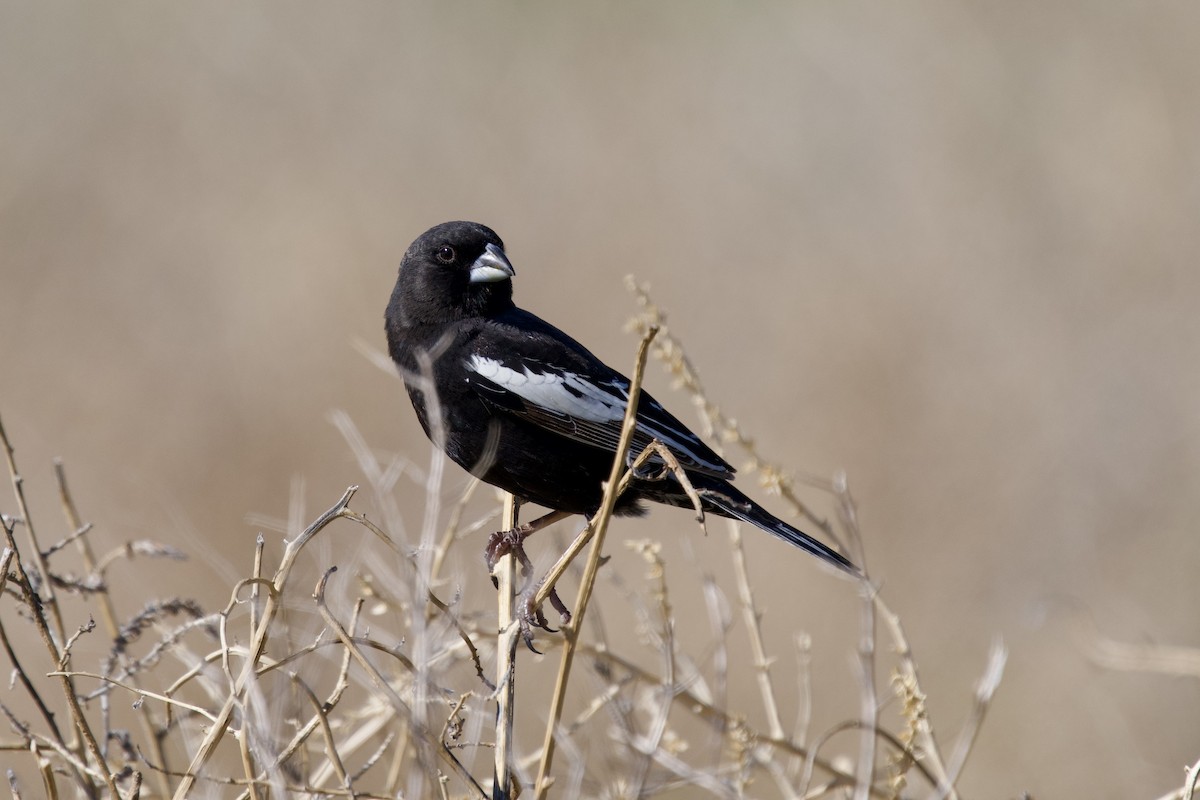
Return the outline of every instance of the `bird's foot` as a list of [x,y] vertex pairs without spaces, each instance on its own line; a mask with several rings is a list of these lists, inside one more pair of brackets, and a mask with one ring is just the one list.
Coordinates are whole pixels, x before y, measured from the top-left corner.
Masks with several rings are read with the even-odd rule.
[[[523,549],[523,542],[534,533],[567,517],[571,513],[562,511],[553,511],[532,521],[507,530],[497,532],[492,534],[485,550],[485,559],[490,573],[494,572],[495,566],[503,556],[511,554],[519,559],[527,576],[531,568],[531,564]],[[496,583],[494,575],[492,583]]]
[[[493,573],[498,562],[505,556],[513,555],[522,566],[522,572],[524,576],[528,576],[532,568],[531,562],[524,550],[523,545],[524,540],[533,532],[529,523],[512,529],[495,532],[490,537],[484,553],[489,573]],[[499,585],[494,573],[492,579],[494,585]]]
[[519,627],[519,632],[526,646],[531,652],[541,655],[542,651],[538,650],[534,645],[534,628],[539,628],[551,633],[557,632],[556,629],[550,628],[546,619],[540,610],[529,605],[522,601],[516,620]]
[[[525,551],[523,543],[531,534],[570,515],[567,511],[554,511],[535,520],[508,530],[500,531],[492,534],[485,549],[485,558],[494,586],[499,587],[499,582],[494,572],[496,566],[503,557],[510,555],[520,563],[524,582],[516,615],[522,637],[527,647],[535,653],[541,653],[533,645],[533,631],[534,627],[556,634],[556,629],[550,627],[536,600],[541,582],[533,583],[529,580],[533,570],[532,562]],[[571,614],[552,586],[547,597],[554,609],[559,612],[564,624],[570,621]]]
[[[557,629],[550,628],[540,606],[535,604],[540,583],[531,586],[521,594],[517,615],[521,633],[527,647],[535,653],[541,653],[533,645],[533,627],[539,628],[550,633],[556,633]],[[562,625],[568,624],[572,618],[571,613],[558,594],[556,588],[552,587],[547,597],[554,609],[559,613]]]

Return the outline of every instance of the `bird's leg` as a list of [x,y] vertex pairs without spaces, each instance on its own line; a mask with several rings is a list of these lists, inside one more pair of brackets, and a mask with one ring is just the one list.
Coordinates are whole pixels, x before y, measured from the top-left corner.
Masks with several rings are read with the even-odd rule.
[[[520,609],[516,616],[522,638],[526,645],[532,652],[542,654],[533,646],[533,627],[537,627],[554,634],[557,630],[550,627],[545,617],[539,608],[532,605],[529,592],[526,588],[521,594]],[[517,544],[511,548],[511,555],[518,560],[522,568],[522,575],[528,585],[533,566],[521,544]],[[492,582],[496,582],[495,575]],[[562,604],[560,599],[557,604]]]
[[543,516],[509,530],[493,533],[485,549],[485,559],[490,573],[494,570],[496,564],[503,556],[512,554],[522,563],[524,574],[528,575],[531,564],[523,549],[523,541],[534,533],[571,515],[568,511],[553,511]]
[[[490,572],[494,572],[496,564],[506,555],[512,555],[521,564],[523,576],[527,582],[532,572],[532,563],[523,547],[524,540],[537,531],[570,516],[570,512],[553,511],[541,517],[512,529],[493,533],[485,550],[485,559]],[[527,647],[535,653],[539,652],[533,645],[532,628],[536,626],[550,632],[555,632],[539,609],[532,604],[528,591],[523,591],[518,619],[521,635]],[[555,593],[551,601],[555,608],[564,614],[564,619],[570,619],[565,606]],[[493,584],[498,587],[498,580],[492,575]]]
[[[533,594],[527,588],[522,590],[521,597],[521,611],[518,616],[522,634],[527,646],[533,651],[540,653],[532,645],[532,627],[537,627],[551,633],[558,631],[549,627],[548,622],[539,607],[533,607],[532,600]],[[515,545],[511,551],[511,555],[517,558],[522,567],[522,575],[528,583],[529,577],[532,573],[533,565],[521,545]],[[551,601],[553,606],[564,615],[564,622],[569,621],[570,614],[556,592],[552,592]]]
[[[541,583],[539,582],[522,592],[520,601],[521,605],[520,619],[550,632],[556,632],[549,627],[539,605],[535,605]],[[568,624],[572,618],[571,613],[557,592],[556,587],[552,586],[546,598],[560,615],[562,625]]]
[[[536,592],[534,587],[521,593],[520,610],[517,615],[517,619],[523,640],[529,650],[540,655],[541,651],[537,650],[533,644],[533,627],[537,627],[550,633],[556,633],[557,629],[550,628],[541,608],[535,605]],[[552,588],[548,598],[552,604],[562,617],[564,625],[571,620],[571,614],[557,593],[556,589]]]

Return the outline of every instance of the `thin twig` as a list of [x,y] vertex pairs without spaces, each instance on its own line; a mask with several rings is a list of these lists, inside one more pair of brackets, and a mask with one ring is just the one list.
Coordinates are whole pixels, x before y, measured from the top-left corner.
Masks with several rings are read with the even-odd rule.
[[[447,603],[439,598],[430,587],[426,596],[428,602],[438,609],[453,626],[470,654],[477,676],[492,692],[496,688],[486,676],[478,650],[471,638],[458,618]],[[402,552],[393,539],[385,532],[362,514],[346,509],[342,516],[361,525],[371,532],[396,553],[412,561],[411,557]]]
[[[853,774],[840,769],[830,761],[822,758],[817,754],[818,747],[809,747],[789,737],[777,738],[746,728],[747,735],[751,737],[755,744],[767,746],[787,754],[811,761],[812,766],[830,774],[839,785],[852,786],[855,779]],[[743,721],[686,688],[681,688],[679,695],[679,706],[700,718],[725,728],[731,728],[739,725],[746,726]],[[607,649],[598,648],[582,643],[578,650],[590,658],[618,667],[643,681],[654,683],[658,681],[658,677]],[[901,752],[908,748],[888,732],[880,731],[880,735],[895,749]],[[936,786],[938,781],[919,761],[916,767],[930,784]],[[872,796],[883,797],[890,795],[881,789],[871,788]],[[859,728],[859,722],[851,722],[851,728]]]
[[[472,497],[482,483],[479,479],[472,477],[459,499],[452,508],[440,542],[435,549],[433,561],[430,568],[430,582],[431,586],[438,584],[445,558],[451,550],[452,543],[460,533],[460,527],[463,515]],[[501,530],[508,530],[516,526],[505,523]]]
[[[261,770],[258,776],[259,781],[265,780],[268,771],[275,774],[287,760],[291,758],[316,730],[320,722],[315,713],[293,736],[292,740],[275,757],[268,770]],[[344,648],[335,686],[321,708],[331,710],[336,707],[349,685],[349,668],[351,661],[351,653]],[[259,678],[271,670],[280,668],[299,655],[314,651],[322,644],[341,644],[335,641],[328,641],[315,644],[259,671]],[[349,632],[355,634],[364,601],[360,598],[356,603],[351,618]],[[245,792],[239,800],[249,797]],[[317,775],[317,783],[321,782],[321,776]]]
[[[53,589],[49,568],[43,556],[43,552],[36,536],[33,522],[26,502],[22,479],[15,461],[15,452],[0,419],[0,443],[3,447],[17,504],[30,546],[30,558],[41,577],[44,596],[38,593],[40,604],[49,611],[50,620],[53,624],[53,659],[56,663],[58,659],[57,645],[65,639],[65,629],[57,599]],[[20,565],[21,557],[19,552],[17,557],[18,569],[24,572]],[[32,584],[27,585],[32,593]],[[15,549],[15,541],[11,543]]]
[[[59,645],[65,638],[57,603],[54,599],[48,572],[32,530],[20,478],[14,458],[14,452],[0,421],[0,439],[5,449],[11,478],[35,560],[42,572],[42,585],[48,594],[45,600],[37,592],[23,564],[11,527],[7,524],[3,526],[8,548],[13,552],[12,564],[17,574],[17,586],[53,663],[61,663],[62,653]],[[117,785],[81,706],[71,678],[67,676],[60,676],[61,688],[77,730],[88,753],[94,761],[114,799],[120,795]],[[90,796],[94,796],[96,788],[81,780],[81,788]],[[52,631],[44,609],[49,606],[57,635]]]
[[647,733],[630,738],[629,745],[645,757],[633,770],[628,785],[631,796],[643,796],[650,769],[660,750],[673,704],[681,689],[677,676],[676,643],[674,633],[674,617],[667,590],[665,565],[660,554],[661,547],[659,543],[644,542],[634,546],[651,567],[649,579],[654,581],[658,620],[661,626],[661,636],[657,637],[663,664],[662,675],[658,683],[658,690],[661,696],[657,705],[652,711]]
[[[517,557],[513,552],[501,556],[492,573],[497,582],[497,623],[498,627],[496,677],[496,724],[493,785],[492,797],[496,800],[508,800],[512,778],[513,732],[515,709],[516,650],[520,634],[520,626],[515,613]],[[519,504],[513,494],[505,493],[502,517],[502,530],[514,530],[518,523]]]
[[299,687],[303,696],[310,702],[314,710],[314,717],[317,721],[323,737],[327,756],[344,789],[353,797],[357,796],[351,778],[344,765],[338,751],[336,740],[328,719],[328,711],[311,688],[297,675],[289,675],[295,685]]
[[[62,509],[69,527],[77,532],[90,533],[91,523],[83,523],[67,480],[65,465],[61,458],[54,458],[53,465]],[[143,734],[143,743],[148,746],[159,763],[167,764],[167,755],[162,746],[162,737],[158,735],[155,721],[150,707],[143,704],[138,707],[138,715]],[[101,618],[109,638],[115,641],[120,635],[120,626],[115,604],[109,590],[97,592]],[[73,536],[86,574],[99,576],[96,558],[91,545],[91,537],[86,535]],[[155,773],[160,796],[170,795],[170,785],[166,777],[160,773]],[[136,681],[136,676],[130,679]]]
[[[2,617],[0,617],[0,641],[11,663],[14,676],[31,698],[56,741],[65,746],[65,742],[55,720],[54,714],[49,708],[27,673],[18,657],[5,628]],[[0,559],[0,585],[4,584],[9,573],[9,567],[16,556],[15,548],[6,546]],[[11,540],[11,528],[6,523],[4,527]]]
[[1193,800],[1198,783],[1200,783],[1200,761],[1196,761],[1187,771],[1183,791],[1182,800]]
[[[866,800],[870,788],[873,784],[876,748],[876,736],[874,732],[878,729],[879,709],[876,685],[876,649],[877,631],[874,599],[878,592],[865,580],[860,583],[860,630],[858,654],[858,664],[860,680],[860,719],[862,727],[855,790],[855,800]],[[848,531],[852,541],[859,542],[861,538],[859,532],[857,510],[843,474],[834,480],[838,515],[844,530]],[[865,570],[865,561],[860,558],[860,562]]]
[[[668,471],[676,477],[685,493],[693,502],[698,521],[703,528],[704,516],[700,498],[675,457],[663,443],[653,439],[624,471],[616,485],[615,497],[619,498],[626,490],[633,479],[650,460],[656,457],[662,459]],[[540,581],[536,592],[528,603],[531,608],[538,609],[555,590],[557,582],[591,540],[597,528],[601,512],[597,512]]]
[[[745,433],[737,421],[727,415],[710,399],[696,370],[679,340],[672,335],[666,323],[665,314],[653,301],[646,286],[638,283],[633,275],[626,275],[626,286],[643,310],[643,314],[629,323],[633,330],[642,333],[651,326],[658,327],[661,331],[655,342],[654,355],[663,363],[678,387],[685,389],[691,396],[698,410],[706,434],[722,442],[737,444],[751,459],[745,471],[757,473],[763,486],[787,499],[801,516],[813,523],[828,537],[836,543],[838,539],[828,522],[816,516],[799,498],[794,489],[792,479],[776,465],[765,460],[759,455],[755,441]],[[807,478],[806,482],[828,489],[827,482],[823,483],[813,478]]]
[[977,683],[972,714],[965,724],[960,734],[958,743],[951,755],[947,767],[949,785],[955,785],[960,774],[974,745],[995,692],[1001,682],[1007,658],[1007,649],[998,637],[993,643],[983,675]]
[[[392,685],[366,657],[345,628],[329,609],[325,601],[325,590],[329,577],[337,570],[333,566],[323,574],[312,596],[322,617],[350,652],[361,668],[366,671],[376,689],[380,690],[394,708],[403,715],[416,734],[415,745],[427,745],[437,740],[435,736],[415,718],[409,705],[400,696]],[[438,746],[437,753],[467,784],[475,789],[481,797],[486,797],[483,789],[446,746]]]
[[605,534],[620,491],[620,480],[636,424],[638,405],[648,349],[658,329],[652,326],[644,335],[639,346],[629,387],[627,404],[620,438],[595,525],[592,544],[576,598],[574,619],[563,627],[563,648],[554,691],[552,697],[535,787],[535,800],[545,798],[551,783],[549,773],[553,759],[556,731],[562,714],[567,685],[576,649],[580,627],[585,615],[600,563]]
[[770,673],[770,669],[773,659],[768,657],[761,628],[762,614],[757,608],[750,582],[740,526],[735,522],[729,521],[729,533],[739,599],[743,613],[743,618],[750,641],[756,677],[762,702],[767,713],[769,731],[772,737],[782,738],[785,734]]
[[203,741],[197,749],[190,765],[176,789],[174,800],[185,800],[189,795],[199,772],[211,758],[226,732],[237,704],[249,681],[253,679],[258,662],[266,647],[269,629],[281,607],[281,595],[301,550],[319,532],[342,515],[358,487],[354,486],[348,488],[338,502],[320,516],[296,539],[287,544],[279,566],[272,579],[259,627],[254,631],[248,659]]
[[200,706],[182,701],[166,695],[129,685],[107,676],[92,672],[80,670],[59,670],[46,673],[50,677],[82,677],[97,680],[120,688],[140,697],[156,700],[174,706],[182,708],[207,719],[211,722],[216,722],[216,716],[208,710]]
[[[785,734],[770,671],[773,659],[768,656],[761,628],[763,614],[758,610],[752,589],[740,526],[735,521],[730,521],[728,527],[739,599],[747,632],[750,639],[752,655],[760,696],[767,714],[769,731],[772,738],[783,739]],[[786,780],[777,780],[777,784],[784,796],[791,800],[797,796],[793,788]]]

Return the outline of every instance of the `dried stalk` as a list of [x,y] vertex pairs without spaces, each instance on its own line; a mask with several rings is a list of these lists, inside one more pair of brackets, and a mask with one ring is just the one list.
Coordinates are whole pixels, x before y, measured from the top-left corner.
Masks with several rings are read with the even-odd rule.
[[[515,711],[516,653],[521,628],[515,614],[517,558],[511,551],[499,559],[493,573],[498,585],[496,692],[497,709],[496,742],[494,757],[493,798],[505,800],[509,797],[512,780],[513,748],[513,731]],[[517,527],[519,504],[513,495],[505,493],[502,517],[502,530],[512,530]]]
[[593,540],[575,602],[575,615],[571,622],[563,627],[563,648],[554,691],[552,696],[537,777],[534,788],[536,800],[545,798],[551,783],[549,775],[554,753],[556,732],[565,701],[566,689],[576,649],[580,626],[585,616],[600,563],[605,534],[620,491],[620,479],[625,470],[625,456],[629,449],[636,425],[637,409],[648,349],[658,329],[652,326],[644,335],[639,346],[629,387],[627,406],[619,442],[602,501],[593,529]]

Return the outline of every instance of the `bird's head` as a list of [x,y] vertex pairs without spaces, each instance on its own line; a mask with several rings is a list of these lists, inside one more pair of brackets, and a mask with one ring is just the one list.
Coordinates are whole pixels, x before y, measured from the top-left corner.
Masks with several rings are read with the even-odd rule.
[[515,272],[505,253],[501,239],[489,227],[473,222],[455,221],[433,226],[410,245],[401,262],[398,281],[392,302],[396,306],[405,325],[443,322],[497,313],[512,305],[512,277]]

